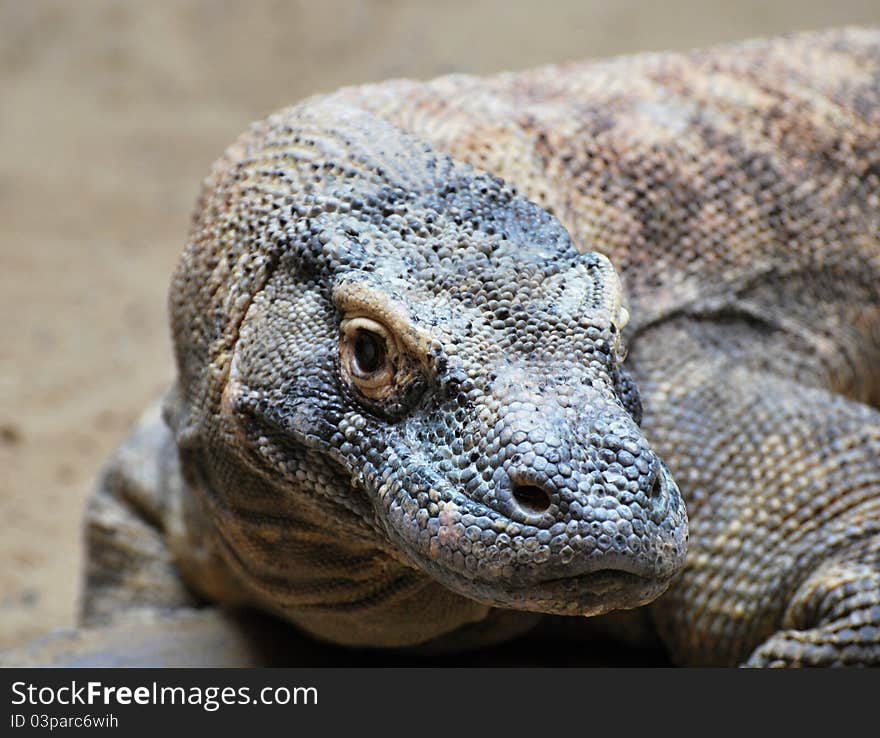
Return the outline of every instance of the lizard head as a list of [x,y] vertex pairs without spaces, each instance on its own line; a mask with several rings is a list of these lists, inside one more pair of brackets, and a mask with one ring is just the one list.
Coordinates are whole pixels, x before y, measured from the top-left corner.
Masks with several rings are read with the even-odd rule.
[[183,408],[175,424],[180,445],[198,446],[224,510],[239,508],[232,469],[244,464],[274,485],[276,505],[306,507],[318,501],[333,512],[344,537],[345,521],[355,518],[400,559],[458,593],[490,605],[561,614],[592,614],[644,604],[662,593],[683,562],[688,532],[684,505],[675,483],[640,431],[639,394],[623,366],[622,332],[627,319],[620,281],[608,259],[596,253],[578,253],[561,223],[499,179],[455,162],[388,124],[351,110],[314,102],[258,123],[218,164],[203,190],[190,242],[170,293]]

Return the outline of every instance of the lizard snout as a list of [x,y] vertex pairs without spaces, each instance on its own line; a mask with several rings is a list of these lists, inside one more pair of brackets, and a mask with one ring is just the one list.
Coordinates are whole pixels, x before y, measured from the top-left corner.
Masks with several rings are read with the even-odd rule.
[[[570,514],[596,507],[596,495],[603,497],[604,508],[626,506],[635,503],[642,507],[647,517],[659,523],[669,512],[671,503],[679,493],[666,467],[654,453],[643,450],[637,458],[624,449],[620,454],[629,464],[625,467],[616,459],[602,471],[594,468],[587,474],[572,469],[571,463],[549,465],[542,458],[541,469],[522,465],[511,468],[497,480],[496,493],[500,508],[512,519],[539,525],[560,517],[571,518]],[[604,513],[603,517],[615,515],[610,511]],[[639,467],[648,473],[639,473]]]

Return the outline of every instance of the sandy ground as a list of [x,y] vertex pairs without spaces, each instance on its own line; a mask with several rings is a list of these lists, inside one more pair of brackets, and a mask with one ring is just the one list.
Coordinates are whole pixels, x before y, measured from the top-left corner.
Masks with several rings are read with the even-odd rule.
[[0,0],[0,509],[0,648],[74,621],[81,566],[81,520],[84,503],[100,466],[148,401],[163,390],[173,374],[165,317],[165,286],[185,237],[190,207],[209,164],[249,121],[309,94],[343,85],[397,76],[426,77],[454,71],[482,73],[569,59],[646,50],[680,49],[758,35],[880,20],[878,0],[741,0],[735,3],[621,0],[406,2],[379,0],[355,2],[61,2]]

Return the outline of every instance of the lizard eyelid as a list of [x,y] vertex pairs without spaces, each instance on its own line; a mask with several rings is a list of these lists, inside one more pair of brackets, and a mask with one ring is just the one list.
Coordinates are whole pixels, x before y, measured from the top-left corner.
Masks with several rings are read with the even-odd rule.
[[401,352],[396,335],[380,322],[364,316],[357,316],[343,319],[340,328],[340,358],[343,371],[359,390],[372,399],[382,399],[392,393],[396,384],[396,379],[401,362]]
[[346,320],[361,318],[371,320],[381,325],[388,334],[394,337],[397,350],[412,357],[420,363],[423,369],[429,368],[432,351],[436,343],[431,333],[415,324],[406,305],[383,291],[361,281],[346,280],[336,285],[333,291],[333,301]]

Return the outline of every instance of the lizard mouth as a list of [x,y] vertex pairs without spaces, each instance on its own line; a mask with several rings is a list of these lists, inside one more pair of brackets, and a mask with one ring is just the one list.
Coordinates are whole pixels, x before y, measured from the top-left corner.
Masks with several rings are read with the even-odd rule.
[[672,577],[658,579],[619,569],[607,568],[568,577],[560,577],[526,585],[509,590],[505,606],[517,609],[569,616],[595,616],[617,609],[630,609],[649,603],[665,591]]
[[571,577],[559,577],[542,582],[539,586],[550,587],[567,587],[572,586],[584,589],[596,594],[602,594],[647,581],[645,577],[626,571],[614,569],[605,569]]

